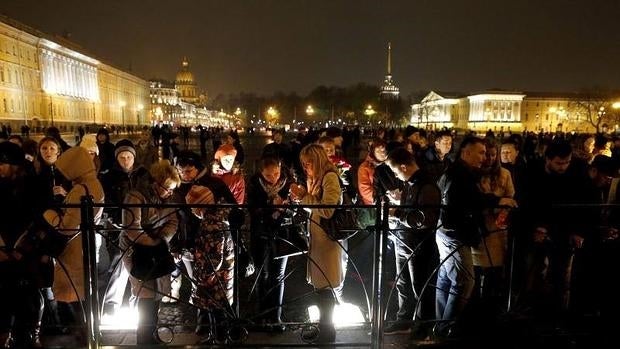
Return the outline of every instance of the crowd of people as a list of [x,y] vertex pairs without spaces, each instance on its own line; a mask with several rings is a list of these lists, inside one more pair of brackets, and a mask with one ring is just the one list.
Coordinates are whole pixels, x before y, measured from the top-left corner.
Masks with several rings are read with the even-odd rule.
[[[100,231],[96,236],[97,262],[107,260],[101,306],[103,316],[115,314],[128,296],[123,293],[130,283],[130,302],[140,313],[136,336],[138,344],[158,344],[157,325],[160,302],[179,302],[182,279],[191,280],[191,303],[197,310],[196,332],[204,343],[225,342],[229,336],[227,320],[234,312],[235,262],[246,276],[255,272],[258,303],[255,327],[282,332],[285,276],[289,256],[307,251],[307,281],[315,290],[320,317],[316,332],[304,334],[305,342],[334,343],[337,334],[332,320],[335,305],[343,300],[348,260],[347,241],[332,241],[320,222],[331,217],[335,209],[321,206],[342,204],[345,194],[363,205],[385,204],[390,206],[385,220],[393,249],[398,309],[383,331],[386,335],[409,332],[413,340],[443,340],[464,335],[473,312],[491,319],[509,306],[564,326],[568,315],[594,314],[611,318],[618,305],[610,289],[602,283],[604,266],[617,265],[619,213],[617,191],[620,159],[618,139],[603,134],[497,135],[490,131],[483,137],[446,130],[429,132],[412,126],[399,130],[373,130],[362,143],[359,129],[302,130],[288,143],[282,130],[273,130],[272,141],[263,148],[255,174],[244,171],[245,154],[237,133],[199,128],[199,153],[190,150],[190,142],[176,143],[165,128],[146,130],[134,141],[123,139],[112,144],[108,129],[80,136],[74,148],[63,141],[59,131],[51,127],[39,143],[19,136],[0,141],[0,299],[3,303],[0,324],[11,331],[5,347],[39,347],[43,321],[84,341],[82,304],[85,299],[80,209],[62,204],[77,204],[85,194],[95,202],[109,204],[92,212]],[[143,255],[157,256],[158,263],[149,266]],[[212,137],[214,150],[209,154],[205,143]],[[355,146],[361,147],[365,157],[360,159]],[[293,209],[314,204],[319,208]],[[181,133],[190,138],[189,128]]]

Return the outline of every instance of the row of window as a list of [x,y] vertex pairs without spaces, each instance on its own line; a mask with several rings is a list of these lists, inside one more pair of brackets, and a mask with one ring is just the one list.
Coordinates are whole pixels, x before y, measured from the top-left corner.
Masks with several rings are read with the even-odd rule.
[[7,39],[0,37],[0,52],[4,52],[4,53],[12,55],[16,57],[18,56],[18,50],[19,52],[19,58],[24,59],[28,61],[34,61],[36,64],[37,60],[36,49],[31,49],[22,47],[18,47],[15,40]]
[[21,71],[21,74],[18,73],[18,69],[12,69],[7,66],[0,65],[0,82],[16,83],[19,86],[34,87],[38,86],[38,78],[37,74],[33,74],[31,70],[27,72],[27,78],[24,71]]

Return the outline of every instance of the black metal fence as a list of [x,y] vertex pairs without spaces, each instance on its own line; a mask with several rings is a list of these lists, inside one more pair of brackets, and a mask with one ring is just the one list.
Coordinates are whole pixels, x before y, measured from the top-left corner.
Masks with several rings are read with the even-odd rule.
[[[357,234],[346,243],[339,245],[346,251],[350,277],[345,281],[345,288],[352,290],[365,316],[361,326],[370,329],[370,341],[361,343],[340,343],[381,349],[384,340],[383,331],[389,307],[394,308],[395,283],[402,276],[397,274],[395,279],[391,279],[393,263],[386,263],[390,255],[386,253],[389,239],[398,243],[397,229],[390,229],[388,214],[392,205],[384,204],[369,206],[350,206],[358,212],[364,210],[376,219],[371,226],[358,230]],[[155,205],[125,205],[120,207],[103,204],[96,204],[88,197],[83,197],[80,205],[66,205],[65,207],[79,207],[81,211],[81,224],[80,231],[82,235],[85,290],[86,299],[84,306],[88,344],[88,348],[99,348],[102,344],[100,325],[102,306],[99,297],[99,291],[96,255],[96,234],[105,234],[105,228],[97,223],[93,214],[95,208],[118,209],[153,207],[177,210],[191,208],[232,208],[246,210],[246,205],[184,205],[177,204]],[[256,285],[257,280],[243,281],[240,263],[235,263],[234,300],[229,313],[228,344],[238,347],[249,346],[247,333],[260,314],[244,307],[251,298]],[[248,238],[248,221],[246,212],[245,222],[240,228],[231,230],[235,244],[235,260],[239,262],[239,256],[244,253],[241,241]],[[296,243],[275,233],[272,237],[288,247],[288,257],[301,256],[307,259],[307,252]],[[283,205],[269,207],[287,210],[300,210],[318,208],[342,208],[342,205]],[[283,324],[292,328],[302,328],[301,334],[312,330],[312,324],[306,321],[296,321]],[[506,311],[510,310],[514,285],[510,273],[505,300]],[[423,292],[435,292],[435,286],[428,279],[424,284]],[[306,293],[290,298],[292,304],[309,296]],[[303,263],[297,263],[296,270],[303,269],[304,263],[315,263],[310,259]],[[508,253],[514,252],[514,242],[511,238],[508,248]],[[282,281],[286,283],[287,279],[294,274],[290,270]],[[410,258],[415,258],[416,246],[413,246]],[[241,292],[240,285],[244,283],[249,285]],[[510,262],[507,269],[511,272],[514,266]],[[303,237],[308,238],[306,230]],[[367,255],[370,249],[373,255]],[[309,342],[308,346],[317,346]],[[357,284],[350,284],[353,279]],[[435,268],[433,276],[438,272]],[[255,273],[257,278],[260,270]],[[113,267],[123,267],[119,264]]]

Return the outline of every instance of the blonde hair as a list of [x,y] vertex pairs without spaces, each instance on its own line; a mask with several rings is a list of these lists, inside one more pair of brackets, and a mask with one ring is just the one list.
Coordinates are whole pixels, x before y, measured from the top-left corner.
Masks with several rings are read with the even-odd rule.
[[167,160],[160,160],[159,162],[152,164],[152,165],[149,171],[151,176],[155,182],[165,187],[170,187],[173,185],[177,188],[181,182],[178,172],[174,166]]
[[337,170],[333,163],[330,161],[326,152],[322,146],[318,144],[308,144],[300,151],[300,162],[305,160],[311,163],[313,168],[313,178],[308,178],[309,186],[308,191],[311,192],[321,182],[324,175],[328,172],[337,172]]

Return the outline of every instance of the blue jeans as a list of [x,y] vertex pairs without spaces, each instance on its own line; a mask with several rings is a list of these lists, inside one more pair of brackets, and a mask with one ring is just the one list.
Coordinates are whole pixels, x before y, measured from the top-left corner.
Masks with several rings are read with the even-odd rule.
[[436,236],[436,241],[439,253],[439,260],[441,264],[437,278],[436,301],[436,313],[437,319],[452,321],[456,320],[466,305],[471,295],[475,282],[471,251],[471,247],[464,245],[453,237],[446,235],[445,229],[438,229]]

